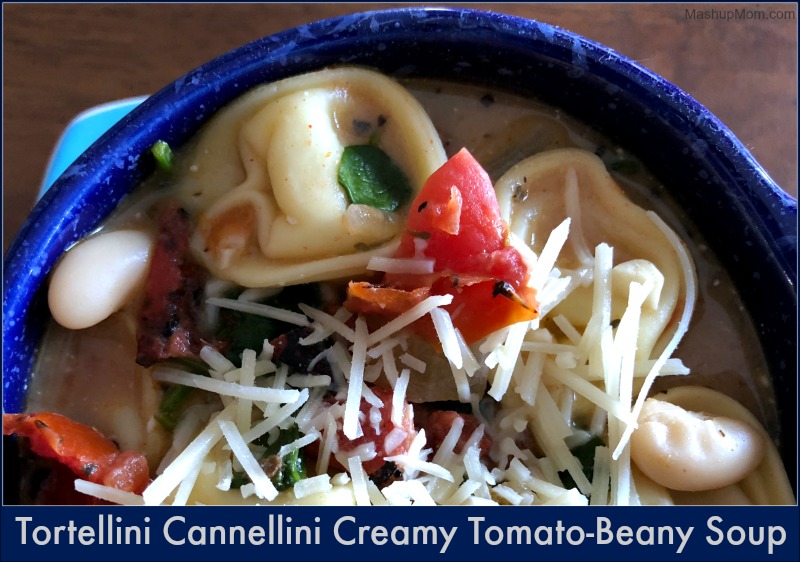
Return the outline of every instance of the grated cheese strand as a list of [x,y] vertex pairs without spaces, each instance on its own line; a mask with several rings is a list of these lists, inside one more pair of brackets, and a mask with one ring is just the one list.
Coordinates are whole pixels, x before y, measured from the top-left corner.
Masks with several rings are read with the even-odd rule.
[[464,425],[464,419],[460,416],[454,418],[447,434],[433,457],[432,462],[445,466],[452,464],[455,455],[454,448],[461,436]]
[[550,274],[563,247],[569,235],[571,219],[568,217],[551,232],[540,254],[534,269],[531,271],[528,285],[535,289],[537,292],[543,289],[544,285]]
[[469,346],[467,344],[462,334],[458,328],[455,328],[455,331],[463,362],[463,368],[468,376],[471,377],[477,372],[480,367],[479,363]]
[[452,320],[449,313],[445,310],[440,308],[434,308],[430,313],[438,338],[440,341],[444,355],[457,369],[461,369],[463,365],[463,359],[461,354],[461,350]]
[[203,468],[203,463],[197,463],[191,470],[179,485],[172,504],[174,506],[185,506],[192,491],[202,468]]
[[218,424],[221,431],[229,445],[234,455],[250,478],[258,494],[269,501],[273,500],[277,497],[278,492],[271,480],[265,473],[239,432],[235,424],[228,420],[218,420]]
[[675,332],[645,378],[632,411],[632,423],[627,426],[612,456],[613,458],[617,458],[630,439],[630,435],[637,427],[636,422],[649,392],[663,365],[676,349],[688,329],[695,305],[697,287],[696,274],[693,262],[685,247],[675,232],[657,215],[651,211],[647,211],[647,215],[666,236],[678,256],[684,276],[684,282],[686,286],[685,305]]
[[332,490],[333,488],[329,474],[321,474],[319,475],[303,479],[295,483],[293,487],[293,491],[296,498],[302,498],[314,494],[328,492]]
[[200,358],[213,370],[222,373],[235,369],[235,365],[217,350],[209,346],[204,346],[200,352]]
[[481,483],[477,481],[466,479],[454,493],[443,502],[446,505],[460,505],[466,502],[480,487]]
[[580,333],[562,313],[553,318],[553,321],[562,332],[571,342],[577,346],[580,342],[582,336]]
[[632,420],[630,412],[625,407],[618,399],[611,396],[590,382],[571,371],[561,368],[552,360],[549,359],[544,362],[544,372],[551,377],[600,407],[619,420],[627,423]]
[[[254,386],[256,376],[255,372],[256,354],[254,350],[249,349],[245,349],[242,354],[242,362],[239,382],[242,386],[247,387]],[[252,420],[252,411],[253,405],[251,399],[240,398],[237,405],[236,424],[240,432],[246,431],[250,428]]]
[[294,451],[299,449],[312,443],[320,438],[320,434],[316,432],[306,434],[293,442],[282,445],[278,452],[278,456],[282,458],[290,454]]
[[306,388],[321,387],[328,387],[331,383],[331,377],[327,375],[299,374],[293,374],[288,376],[287,380],[287,384],[296,387]]
[[322,311],[309,306],[300,302],[299,307],[305,315],[329,330],[329,331],[337,333],[350,342],[355,341],[355,334],[354,330],[346,325],[343,320],[336,316],[332,316]]
[[317,460],[317,473],[321,474],[327,472],[331,455],[335,446],[337,445],[336,441],[337,437],[337,425],[335,417],[329,411],[326,417],[324,429],[324,438],[322,442],[321,450]]
[[453,475],[445,468],[435,463],[422,460],[409,454],[399,455],[385,457],[384,460],[400,465],[407,471],[418,471],[427,473],[450,482],[454,481]]
[[357,506],[369,506],[371,503],[368,488],[368,479],[363,468],[361,460],[356,456],[348,458],[348,466],[353,484],[353,489]]
[[382,353],[381,360],[383,367],[383,372],[390,386],[394,387],[396,384],[398,376],[398,372],[394,356],[391,349],[387,349]]
[[397,428],[402,427],[403,423],[405,397],[410,379],[410,370],[406,368],[401,371],[393,390],[392,402],[391,421]]
[[435,259],[398,258],[394,258],[378,256],[372,256],[367,265],[368,270],[392,273],[425,274],[433,273],[435,264]]
[[530,322],[521,322],[511,326],[506,340],[498,354],[498,367],[495,373],[491,389],[486,393],[499,402],[505,394],[509,386],[515,365],[520,352],[525,335],[530,327]]
[[438,307],[445,306],[451,303],[453,299],[453,295],[432,295],[412,307],[369,335],[367,347],[373,346],[421,318],[432,310]]
[[142,494],[144,505],[160,505],[168,496],[190,472],[195,465],[201,463],[203,459],[211,449],[222,437],[222,433],[217,421],[230,419],[234,410],[233,406],[226,406],[197,436],[156,479],[152,481]]
[[355,335],[349,381],[343,421],[343,432],[345,436],[352,440],[357,438],[360,433],[360,429],[358,417],[362,395],[363,378],[366,356],[368,332],[365,318],[357,317],[355,327]]
[[609,449],[603,446],[599,446],[595,448],[593,477],[592,484],[592,491],[590,499],[590,505],[600,505],[604,506],[608,504],[608,497],[611,461]]
[[370,358],[376,359],[382,356],[385,352],[390,350],[402,343],[400,338],[395,337],[389,338],[374,346],[369,349],[367,353]]
[[75,479],[74,484],[75,490],[83,494],[88,495],[120,505],[145,505],[142,496],[107,486],[79,479]]
[[[554,401],[547,388],[540,381],[540,386],[537,392],[537,407],[531,410],[531,424],[534,436],[541,445],[547,456],[552,458],[560,469],[568,471],[582,493],[587,495],[591,493],[591,485],[586,477],[580,464],[571,452],[564,441],[564,437],[572,433],[569,428],[565,426]],[[554,424],[562,427],[562,431],[554,431]]]
[[399,357],[401,363],[414,370],[420,373],[424,373],[427,367],[426,363],[420,359],[406,352]]
[[288,310],[262,304],[234,299],[211,297],[206,300],[207,304],[269,318],[282,321],[300,326],[307,326],[311,323],[305,315]]
[[[632,399],[633,373],[642,306],[654,285],[649,278],[646,283],[630,282],[627,308],[623,314],[613,340],[610,378],[615,381],[611,388],[618,397],[622,407],[630,411]],[[611,504],[616,505],[630,505],[632,486],[629,451],[624,448],[611,466],[610,476]],[[609,445],[618,446],[624,424],[617,420],[609,420]],[[627,425],[634,423],[632,418]]]
[[580,200],[579,188],[577,174],[574,168],[570,166],[566,174],[565,193],[565,198],[567,214],[574,219],[575,222],[573,230],[572,245],[574,252],[580,261],[586,266],[590,265],[592,261],[592,256],[589,250],[583,233],[581,217]]
[[225,396],[248,400],[275,403],[288,403],[295,402],[299,397],[299,391],[291,389],[287,390],[252,386],[244,386],[237,383],[231,383],[167,367],[159,367],[153,371],[153,379],[163,382],[168,382],[197,388]]
[[[593,276],[594,281],[593,290],[592,310],[590,319],[578,345],[581,356],[589,356],[589,350],[595,348],[599,344],[601,337],[601,332],[605,327],[610,325],[611,318],[612,286],[611,274],[613,265],[613,248],[602,242],[595,249],[594,271]],[[592,361],[590,365],[590,370],[600,371],[601,366]]]
[[407,432],[395,426],[386,436],[384,440],[384,450],[387,454],[391,454],[408,436]]

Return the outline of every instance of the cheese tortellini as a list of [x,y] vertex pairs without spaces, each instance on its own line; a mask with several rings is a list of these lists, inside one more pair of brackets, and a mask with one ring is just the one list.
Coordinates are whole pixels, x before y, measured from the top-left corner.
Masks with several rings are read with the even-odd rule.
[[338,181],[339,165],[345,146],[370,144],[381,148],[405,174],[415,195],[429,176],[446,161],[446,155],[433,124],[417,100],[398,83],[381,74],[358,68],[337,68],[302,75],[257,88],[230,105],[207,126],[186,160],[178,193],[199,216],[199,225],[191,245],[196,256],[215,276],[251,287],[283,285],[341,277],[362,271],[372,255],[391,253],[404,224],[404,207],[391,212],[360,204],[351,204]]
[[[652,288],[643,304],[637,344],[637,359],[648,359],[659,353],[678,325],[672,315],[685,296],[682,268],[678,256],[667,238],[642,208],[631,202],[606,169],[601,159],[587,150],[568,148],[542,152],[519,162],[497,181],[496,189],[502,215],[509,224],[511,231],[539,253],[542,249],[551,231],[569,216],[571,220],[569,237],[555,265],[562,270],[591,270],[595,246],[603,242],[613,247],[615,265],[611,274],[612,298],[611,319],[619,319],[627,306],[628,289],[633,281],[643,284],[652,282]],[[555,308],[552,315],[563,314],[574,326],[584,328],[587,324],[592,312],[592,288],[591,284],[574,289],[572,294]]]

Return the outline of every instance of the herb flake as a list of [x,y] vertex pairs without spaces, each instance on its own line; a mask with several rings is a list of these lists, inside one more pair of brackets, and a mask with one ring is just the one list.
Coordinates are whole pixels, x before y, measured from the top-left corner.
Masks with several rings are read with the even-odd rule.
[[150,150],[154,157],[157,165],[162,170],[168,173],[172,172],[174,161],[174,155],[168,143],[164,141],[160,140],[153,144]]

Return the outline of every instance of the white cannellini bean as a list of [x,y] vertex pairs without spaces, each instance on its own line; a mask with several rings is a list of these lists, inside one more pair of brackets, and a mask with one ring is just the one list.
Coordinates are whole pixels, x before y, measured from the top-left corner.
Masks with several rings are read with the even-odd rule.
[[153,240],[151,236],[143,232],[131,230],[121,230],[101,234],[81,242],[70,249],[56,267],[50,282],[48,297],[50,310],[55,320],[64,327],[71,329],[83,329],[99,323],[126,304],[143,281],[146,274]]
[[667,488],[683,491],[700,491],[717,489],[738,482],[758,466],[763,458],[766,450],[764,439],[759,431],[741,420],[720,416],[714,417],[701,413],[688,411],[681,407],[658,399],[649,398],[645,402],[638,420],[638,427],[632,434],[630,442],[632,459],[639,469],[655,482]]

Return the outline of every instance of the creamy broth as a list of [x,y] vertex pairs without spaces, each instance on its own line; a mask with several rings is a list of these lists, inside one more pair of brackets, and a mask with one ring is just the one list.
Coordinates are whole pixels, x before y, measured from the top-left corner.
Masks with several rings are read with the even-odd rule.
[[[599,155],[632,201],[644,208],[655,210],[686,243],[697,267],[699,295],[691,326],[675,353],[692,371],[691,376],[659,377],[651,394],[676,385],[697,384],[715,388],[739,401],[758,418],[776,442],[779,436],[774,393],[757,334],[728,275],[696,229],[668,196],[668,187],[662,186],[645,171],[632,153],[621,148],[562,113],[534,101],[483,88],[430,81],[408,81],[403,83],[424,107],[441,138],[448,157],[465,146],[484,167],[494,182],[513,164],[534,153],[556,148],[581,147]],[[93,328],[72,333],[52,323],[43,339],[28,392],[27,411],[56,411],[98,428],[115,439],[124,447],[144,451],[155,460],[168,448],[167,437],[150,419],[158,405],[159,395],[156,384],[151,382],[144,369],[135,364],[135,336],[132,327],[137,315],[137,301]],[[181,196],[189,209],[201,195],[170,186],[164,176],[155,175],[124,203],[103,228],[131,228],[152,229],[149,205],[162,195]],[[184,171],[194,164],[181,158],[193,150],[194,140],[176,154]]]

